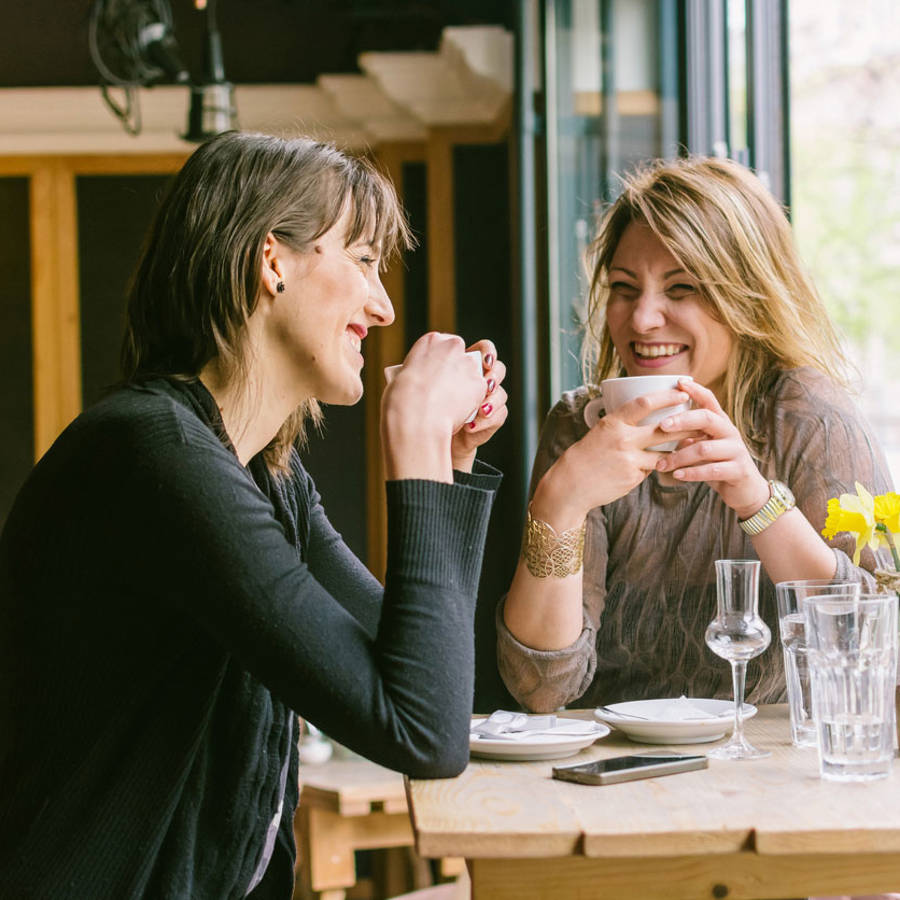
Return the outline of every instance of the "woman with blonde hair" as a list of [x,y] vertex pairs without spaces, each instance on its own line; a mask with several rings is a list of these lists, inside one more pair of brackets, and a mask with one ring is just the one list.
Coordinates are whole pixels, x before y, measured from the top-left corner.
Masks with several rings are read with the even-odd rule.
[[[762,563],[761,613],[777,635],[774,582],[807,578],[858,580],[872,588],[875,557],[865,550],[858,567],[852,561],[853,542],[840,535],[826,543],[821,536],[828,498],[850,490],[858,479],[878,493],[891,489],[886,464],[873,436],[844,387],[844,360],[828,316],[798,257],[786,215],[759,180],[746,169],[728,160],[692,158],[654,163],[631,175],[602,221],[591,250],[593,267],[585,355],[585,386],[563,395],[546,420],[534,466],[522,556],[497,618],[499,667],[508,689],[527,709],[546,711],[577,702],[581,706],[671,696],[731,697],[731,674],[704,644],[704,630],[716,611],[714,560],[722,558],[758,558]],[[690,375],[674,389],[647,394],[587,425],[584,408],[604,378],[652,374]],[[754,703],[780,701],[785,691],[781,654],[776,641],[747,670],[747,699]],[[638,424],[650,413],[690,398],[693,407],[653,425]],[[679,441],[673,453],[649,450],[662,440]]]
[[298,798],[298,714],[353,750],[391,768],[421,777],[455,776],[467,763],[474,670],[473,615],[487,523],[499,475],[478,467],[474,453],[506,419],[505,369],[490,341],[477,342],[478,370],[455,335],[429,334],[416,341],[382,399],[382,436],[387,499],[388,565],[383,588],[332,528],[299,454],[303,425],[321,403],[350,405],[362,397],[363,343],[370,328],[390,325],[395,315],[379,276],[385,261],[409,236],[394,189],[369,163],[312,140],[229,132],[198,148],[175,179],[149,235],[130,295],[123,355],[124,385],[73,421],[39,462],[17,497],[0,542],[0,896],[72,898],[291,898],[295,855],[292,822]]

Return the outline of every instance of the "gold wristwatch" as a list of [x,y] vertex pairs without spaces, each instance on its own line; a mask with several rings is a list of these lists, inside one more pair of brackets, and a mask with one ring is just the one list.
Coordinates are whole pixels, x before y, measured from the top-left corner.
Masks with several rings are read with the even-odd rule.
[[790,489],[782,481],[769,480],[770,497],[760,510],[747,519],[739,522],[740,526],[744,532],[752,536],[758,535],[777,520],[783,514],[796,506],[795,498]]

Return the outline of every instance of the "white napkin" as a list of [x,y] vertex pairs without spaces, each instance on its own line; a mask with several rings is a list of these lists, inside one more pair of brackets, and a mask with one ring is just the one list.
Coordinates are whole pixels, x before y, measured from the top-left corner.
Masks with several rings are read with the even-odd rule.
[[602,731],[603,727],[594,721],[569,718],[558,719],[556,715],[529,715],[501,710],[497,710],[487,718],[473,725],[470,731],[471,737],[480,739],[522,741],[526,741],[536,736],[568,736],[589,735]]
[[715,718],[720,714],[712,713],[692,703],[690,699],[683,695],[664,706],[653,717],[658,720],[677,721],[694,720],[700,718]]

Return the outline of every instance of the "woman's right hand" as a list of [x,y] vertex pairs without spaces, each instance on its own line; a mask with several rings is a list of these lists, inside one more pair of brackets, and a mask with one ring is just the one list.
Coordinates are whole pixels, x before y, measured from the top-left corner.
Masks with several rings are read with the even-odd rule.
[[644,449],[666,440],[680,440],[693,436],[693,432],[663,434],[656,425],[638,424],[651,413],[663,408],[685,402],[689,397],[678,389],[650,393],[629,401],[614,412],[605,415],[579,440],[566,449],[542,477],[532,499],[532,514],[560,532],[580,525],[590,510],[618,499],[640,484],[655,467],[663,452]]
[[483,400],[486,392],[486,382],[480,365],[476,366],[466,354],[465,344],[459,336],[432,332],[423,336],[412,346],[402,366],[385,390],[382,399],[382,439],[387,480],[415,477],[452,483],[451,438]]

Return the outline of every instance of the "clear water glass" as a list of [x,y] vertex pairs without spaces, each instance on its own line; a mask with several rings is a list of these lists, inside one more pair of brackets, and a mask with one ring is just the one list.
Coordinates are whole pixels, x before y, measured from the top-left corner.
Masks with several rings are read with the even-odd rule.
[[815,596],[804,599],[811,679],[813,714],[818,733],[820,774],[823,779],[841,781],[867,781],[886,777],[890,774],[894,751],[894,692],[896,680],[898,651],[898,600],[896,594],[861,594],[856,598]]
[[805,598],[818,595],[858,597],[861,589],[859,583],[833,581],[826,579],[808,579],[781,582],[775,585],[789,709],[792,744],[797,747],[817,747],[817,731],[812,714],[811,690],[806,635],[805,615],[802,603]]
[[716,560],[715,564],[717,583],[717,615],[706,629],[705,640],[712,652],[731,663],[735,706],[733,734],[727,743],[708,751],[707,756],[720,759],[741,760],[768,757],[770,753],[752,746],[746,739],[743,732],[743,706],[747,661],[761,654],[771,643],[771,632],[758,613],[760,561],[756,560]]

